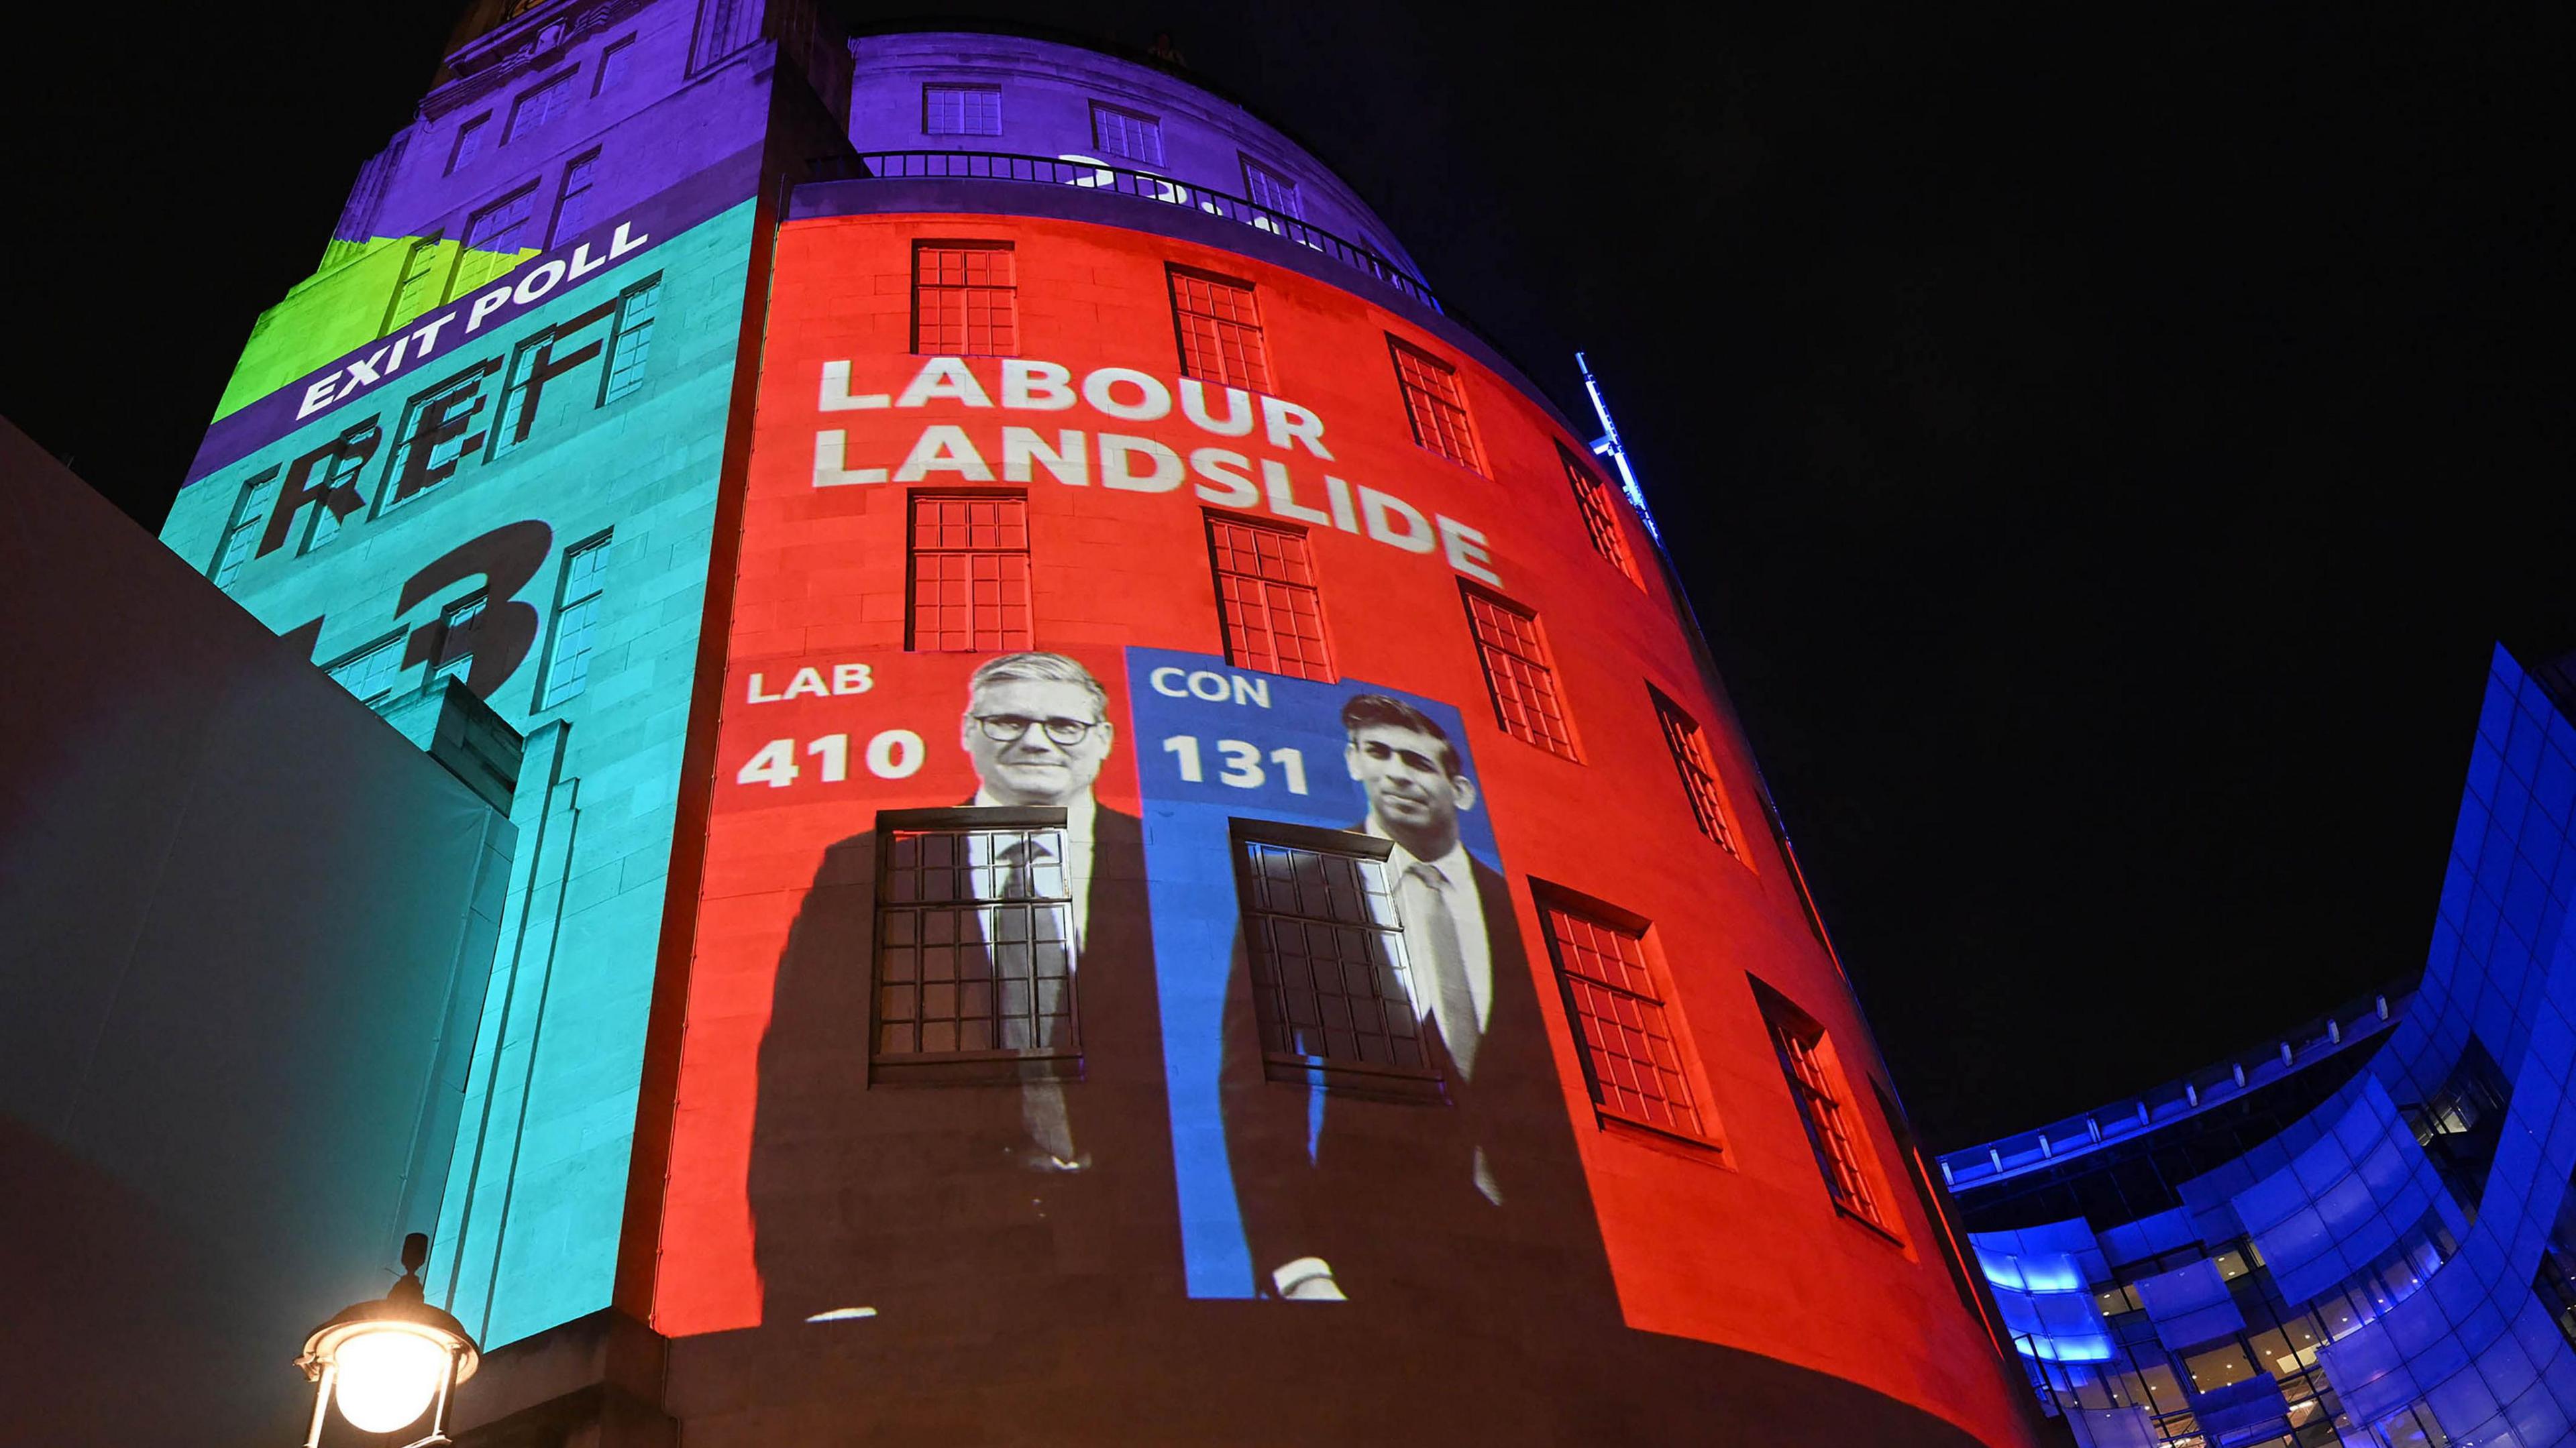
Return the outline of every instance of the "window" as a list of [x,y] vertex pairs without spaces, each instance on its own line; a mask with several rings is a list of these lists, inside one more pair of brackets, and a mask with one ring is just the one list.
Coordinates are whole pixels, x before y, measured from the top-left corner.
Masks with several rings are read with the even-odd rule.
[[426,683],[433,692],[443,679],[465,677],[471,668],[473,639],[470,627],[485,609],[486,595],[477,593],[448,606],[442,613],[433,665]]
[[1731,853],[1739,853],[1731,829],[1716,768],[1700,726],[1675,703],[1650,685],[1649,690],[1679,777],[1699,829]]
[[505,456],[519,445],[518,433],[526,417],[533,393],[541,395],[541,390],[532,386],[537,370],[547,362],[555,333],[550,330],[526,338],[513,350],[503,384],[500,403],[487,445],[486,461]]
[[880,818],[881,847],[872,1061],[876,1067],[938,1060],[1077,1057],[1075,935],[1061,808],[888,812]]
[[1388,842],[1361,835],[1237,821],[1234,848],[1255,1018],[1269,1077],[1302,1082],[1310,1066],[1374,1076],[1434,1076],[1407,977],[1409,969],[1393,886],[1387,867]]
[[1505,598],[1461,580],[1462,594],[1499,725],[1510,735],[1569,760],[1579,759],[1536,615]]
[[573,105],[572,73],[567,71],[523,93],[513,106],[504,139],[505,145],[522,139],[566,113]]
[[1009,356],[1017,353],[1014,253],[1009,243],[973,242],[919,242],[914,249],[914,353],[944,356]]
[[298,550],[299,556],[315,551],[331,542],[342,528],[342,513],[331,506],[329,499],[344,492],[356,499],[355,486],[362,471],[375,454],[379,430],[373,418],[339,438],[336,451],[331,457],[320,497],[314,502],[306,533]]
[[1167,270],[1184,376],[1260,391],[1271,389],[1271,375],[1253,285],[1174,265]]
[[364,703],[373,705],[392,695],[402,669],[403,634],[395,633],[359,649],[326,667],[326,674]]
[[923,88],[923,131],[932,135],[1001,135],[1001,93],[998,86],[926,84]]
[[993,652],[1029,649],[1031,645],[1029,551],[1025,496],[924,494],[912,498],[911,569],[908,648],[913,650]]
[[1757,981],[1753,984],[1774,1048],[1825,1183],[1837,1208],[1876,1227],[1884,1222],[1864,1162],[1856,1115],[1847,1107],[1842,1075],[1823,1028],[1783,997]]
[[281,468],[273,466],[243,482],[208,576],[219,587],[229,586],[254,555],[271,505],[277,495]]
[[1247,156],[1242,161],[1248,199],[1257,207],[1295,219],[1302,219],[1301,204],[1296,183]]
[[585,689],[596,638],[611,534],[603,533],[566,551],[537,708],[550,709],[581,693]]
[[451,259],[442,246],[443,232],[432,232],[413,241],[380,335],[426,312],[444,299],[445,263]]
[[[480,441],[469,422],[483,410],[486,400],[479,392],[487,367],[475,366],[409,399],[398,427],[384,481],[378,488],[375,511],[379,515],[422,495],[451,478],[468,441]],[[436,438],[415,470],[412,456],[425,431]],[[403,490],[405,482],[416,482],[408,493]]]
[[1594,473],[1560,445],[1559,454],[1587,534],[1596,552],[1634,582],[1639,580],[1622,533],[1609,489]]
[[470,218],[466,244],[472,249],[494,252],[515,252],[524,246],[533,215],[536,187],[534,182],[474,213]]
[[592,94],[596,96],[620,85],[628,74],[635,37],[630,35],[610,44],[602,53]]
[[618,300],[602,381],[601,406],[636,392],[642,385],[657,313],[661,274],[656,275],[623,291]]
[[458,130],[445,174],[454,174],[473,162],[480,154],[491,115],[487,112],[463,123]]
[[1608,910],[1579,908],[1550,894],[1539,899],[1551,954],[1596,1106],[1608,1116],[1702,1141],[1712,1136],[1696,1101],[1660,990],[1645,958],[1644,921],[1615,919]]
[[1322,681],[1335,679],[1324,635],[1320,597],[1302,531],[1210,515],[1207,522],[1216,588],[1229,662],[1241,667]]
[[1095,102],[1091,106],[1096,149],[1104,156],[1123,158],[1148,166],[1163,165],[1163,147],[1159,119]]
[[1416,442],[1421,446],[1469,469],[1481,470],[1455,368],[1391,336],[1389,344]]
[[591,192],[594,184],[600,152],[595,149],[569,162],[564,173],[549,234],[548,246],[555,246],[580,233],[587,223]]

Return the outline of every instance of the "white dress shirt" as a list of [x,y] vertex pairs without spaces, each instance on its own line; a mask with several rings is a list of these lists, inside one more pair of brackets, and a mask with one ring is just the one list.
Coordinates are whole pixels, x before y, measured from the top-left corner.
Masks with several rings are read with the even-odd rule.
[[[1387,864],[1390,887],[1398,897],[1405,922],[1404,932],[1408,962],[1429,957],[1429,935],[1416,903],[1431,887],[1409,875],[1414,864],[1428,864],[1444,881],[1442,893],[1455,926],[1460,957],[1477,1018],[1477,1032],[1480,1037],[1490,1018],[1493,994],[1491,953],[1472,861],[1462,844],[1454,844],[1446,854],[1429,861],[1418,860],[1402,843],[1393,841],[1372,812],[1365,832],[1394,843]],[[1436,992],[1427,980],[1418,979],[1419,970],[1409,964],[1405,979],[1420,1021],[1437,1021]]]
[[[1064,806],[1067,820],[1063,832],[1066,857],[1063,862],[1071,904],[1075,941],[1074,970],[1079,971],[1081,945],[1087,929],[1089,887],[1093,868],[1093,835],[1097,804],[1088,788]],[[988,791],[980,787],[972,802],[977,807],[1002,807],[1002,802],[991,797]],[[1029,861],[1033,865],[1046,862],[1042,857]]]

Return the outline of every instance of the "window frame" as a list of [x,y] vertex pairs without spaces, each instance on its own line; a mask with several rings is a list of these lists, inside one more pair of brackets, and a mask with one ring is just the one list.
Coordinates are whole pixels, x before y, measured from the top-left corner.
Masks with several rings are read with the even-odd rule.
[[[1469,636],[1482,672],[1498,729],[1507,736],[1570,763],[1584,763],[1579,735],[1539,612],[1489,587],[1461,575],[1458,580]],[[1504,706],[1504,695],[1491,655],[1498,650],[1544,675],[1564,738],[1562,746],[1523,733],[1512,725]],[[1475,606],[1479,602],[1527,623],[1540,657],[1533,659],[1488,643],[1477,621]]]
[[[620,356],[635,337],[641,336],[646,358],[649,362],[652,335],[658,327],[664,272],[658,271],[621,289],[615,300],[601,360],[601,375],[595,407],[603,407],[639,393],[645,387],[643,362],[638,364],[635,374],[620,388],[617,370]],[[628,314],[636,304],[636,298],[648,292],[652,295],[652,309],[639,326],[628,326]]]
[[[1237,387],[1259,395],[1277,395],[1276,378],[1258,298],[1257,282],[1176,262],[1166,262],[1167,295],[1171,306],[1179,373],[1183,377],[1222,387]],[[1191,335],[1184,317],[1203,317],[1216,335],[1217,359],[1222,368],[1224,327],[1248,330],[1253,342],[1252,359],[1261,376],[1243,379],[1206,375],[1191,368]],[[1240,293],[1253,318],[1249,323],[1185,309],[1181,284],[1184,278],[1212,287],[1221,287]]]
[[1646,585],[1636,561],[1636,552],[1626,532],[1612,489],[1597,471],[1581,461],[1560,439],[1556,445],[1579,516],[1595,553],[1641,589]]
[[[523,89],[514,97],[500,144],[505,147],[519,142],[564,116],[579,97],[572,95],[574,78],[578,71],[577,63]],[[559,94],[563,97],[559,105],[551,101],[545,114],[523,129],[520,122],[529,104],[541,96],[552,97]]]
[[[1033,580],[1034,528],[1028,509],[1028,490],[1020,488],[941,487],[919,487],[906,494],[906,572],[904,650],[908,653],[960,653],[987,654],[1030,650],[1035,647],[1036,629]],[[1002,630],[1003,642],[988,644],[977,642],[971,620],[967,632],[970,642],[956,647],[924,647],[918,640],[921,578],[919,564],[924,552],[919,541],[922,504],[943,502],[986,502],[1019,504],[1018,524],[1023,542],[1019,549],[933,548],[927,551],[933,556],[992,556],[1018,559],[1023,600],[1020,607],[1027,618],[1019,642],[1008,642],[1008,629]]]
[[[911,247],[911,356],[1012,357],[1021,356],[1017,299],[1019,273],[1015,243],[1006,239],[978,238],[916,238]],[[964,347],[954,352],[926,352],[923,341],[924,299],[929,294],[1003,293],[1008,302],[1009,349],[1002,349],[991,335],[992,322],[986,321],[988,343],[994,343],[994,350],[974,351],[971,319],[960,322]],[[949,252],[997,252],[1010,257],[1010,283],[1000,286],[963,282],[953,285],[943,282],[925,283],[923,269],[925,253]]]
[[[1417,447],[1482,477],[1489,476],[1459,367],[1391,332],[1385,334],[1400,395]],[[1426,440],[1423,409],[1415,404],[1416,393],[1422,393],[1430,403],[1454,406],[1459,416],[1458,432],[1463,436],[1468,457],[1463,459]],[[1430,395],[1429,389],[1417,386],[1405,370],[1404,361],[1408,357],[1446,378],[1455,394],[1455,401]]]
[[[1244,177],[1245,199],[1256,208],[1300,222],[1304,220],[1301,188],[1295,178],[1245,152],[1238,152]],[[1280,206],[1262,200],[1255,176],[1264,177],[1273,184],[1274,192],[1283,189],[1288,205]]]
[[[998,137],[1003,135],[1002,86],[998,84],[951,81],[924,81],[921,95],[921,134],[925,136],[975,136]],[[933,125],[932,98],[934,91],[962,96],[988,94],[992,96],[992,130],[982,130],[971,127],[973,107],[961,99],[959,107],[960,128],[953,130],[936,129]]]
[[436,297],[413,316],[425,315],[445,301],[456,259],[453,255],[446,259],[449,276],[439,276],[438,260],[444,241],[444,225],[413,238],[396,281],[379,334],[388,335],[402,322],[406,291],[415,279],[415,265],[427,256],[429,264],[418,271],[417,276],[422,281],[436,280]]
[[602,49],[594,74],[594,83],[590,96],[595,99],[609,89],[623,84],[625,77],[622,67],[632,65],[630,52],[638,37],[634,31],[611,42]]
[[[258,555],[258,532],[265,529],[266,515],[274,510],[274,499],[282,492],[285,463],[277,463],[244,479],[237,492],[227,523],[218,538],[217,550],[204,575],[220,589],[225,589]],[[236,540],[247,538],[245,550],[226,572]]]
[[[594,146],[566,162],[558,186],[557,194],[547,227],[545,247],[551,249],[561,246],[566,239],[563,222],[566,205],[579,196],[586,214],[589,194],[596,189],[596,171],[603,148]],[[578,226],[587,226],[587,214],[577,219]],[[578,172],[582,184],[576,189],[573,184]]]
[[[1315,1085],[1336,1093],[1413,1104],[1446,1104],[1445,1078],[1426,1050],[1420,1067],[1308,1054],[1273,1048],[1274,1022],[1264,1016],[1264,986],[1259,972],[1264,936],[1254,927],[1255,914],[1267,916],[1278,912],[1256,911],[1247,891],[1248,846],[1258,845],[1384,864],[1392,857],[1393,841],[1361,832],[1316,827],[1271,820],[1234,817],[1228,820],[1229,873],[1234,883],[1236,924],[1242,944],[1244,978],[1255,1048],[1266,1082],[1303,1090]],[[1393,914],[1392,926],[1376,932],[1389,939],[1408,983],[1405,1009],[1417,1012],[1409,990],[1411,963],[1404,946],[1404,926],[1400,913]],[[1395,881],[1384,881],[1389,910],[1398,913]],[[1291,919],[1314,921],[1314,916],[1287,916]]]
[[[1741,844],[1741,829],[1704,726],[1665,691],[1649,680],[1646,685],[1679,785],[1699,832],[1736,860],[1752,866]],[[1708,784],[1706,801],[1693,783],[1693,765],[1698,766]]]
[[493,110],[487,109],[477,115],[460,123],[452,141],[449,156],[442,176],[453,176],[479,159],[483,153],[481,130],[492,122]]
[[[1831,1031],[1784,994],[1748,972],[1749,982],[1787,1090],[1832,1207],[1839,1215],[1902,1247],[1903,1239],[1887,1220],[1886,1202],[1892,1199],[1876,1144],[1869,1140],[1867,1124]],[[1837,1140],[1849,1146],[1848,1183],[1836,1170],[1839,1159],[1829,1145]],[[1810,1062],[1823,1085],[1808,1080],[1795,1068],[1798,1055]],[[1809,1097],[1821,1096],[1832,1109],[1820,1120]],[[1782,1042],[1796,1040],[1799,1049],[1793,1053]],[[1853,1189],[1858,1201],[1846,1200],[1846,1189]]]
[[[1137,167],[1160,167],[1167,164],[1160,116],[1093,98],[1089,102],[1093,147],[1105,156],[1132,163]],[[1113,116],[1142,128],[1141,133],[1150,140],[1151,157],[1139,156],[1129,151],[1114,149],[1107,145],[1101,119],[1105,116]]]
[[[485,219],[523,200],[528,203],[526,214],[511,225],[515,231],[534,222],[534,202],[541,178],[532,179],[468,214],[462,249],[468,252],[500,253],[503,249],[489,244],[491,238],[477,239],[481,224]],[[529,248],[513,245],[507,250],[514,253]]]
[[337,676],[339,670],[382,651],[400,647],[406,636],[406,630],[397,629],[349,650],[321,667],[326,676],[364,707],[374,709],[381,703],[401,697],[404,692],[399,677],[409,666],[398,660],[389,677],[391,681],[381,693],[361,697]]
[[[562,662],[559,656],[564,616],[571,607],[604,598],[607,561],[605,551],[614,541],[614,528],[599,531],[564,549],[557,570],[554,606],[549,610],[531,712],[540,714],[556,708],[586,692],[590,672],[585,665],[579,688],[559,695],[555,694]],[[603,553],[597,588],[578,597],[571,596],[575,560],[596,551]],[[586,660],[597,649],[586,646],[583,656]]]
[[[1692,1155],[1731,1167],[1735,1164],[1715,1108],[1708,1074],[1683,1010],[1653,922],[1618,905],[1536,876],[1529,881],[1550,967],[1557,980],[1560,1001],[1599,1129],[1618,1134],[1639,1131],[1658,1143],[1674,1143],[1690,1149]],[[1592,1046],[1584,1033],[1585,1014],[1577,1003],[1574,981],[1577,977],[1620,994],[1646,1000],[1660,1017],[1678,1058],[1674,1074],[1692,1095],[1688,1105],[1699,1124],[1699,1131],[1684,1131],[1611,1106],[1605,1101]],[[1635,991],[1605,982],[1568,967],[1551,919],[1559,913],[1636,938],[1641,965],[1656,994],[1640,998]]]
[[[1341,680],[1336,659],[1339,652],[1333,642],[1322,595],[1320,569],[1313,554],[1310,530],[1280,521],[1211,508],[1202,510],[1212,587],[1220,630],[1220,652],[1231,666],[1265,674],[1331,684]],[[1321,651],[1322,675],[1265,668],[1238,658],[1234,644],[1233,613],[1224,584],[1228,576],[1246,578],[1265,586],[1283,589],[1303,589],[1313,596],[1317,646]],[[1302,585],[1229,570],[1220,559],[1217,530],[1222,526],[1242,528],[1295,539],[1304,551],[1304,568],[1313,582]],[[1277,628],[1267,629],[1274,641],[1279,636]],[[1276,661],[1279,650],[1272,648],[1271,653]],[[1265,628],[1269,616],[1265,603]]]
[[[875,822],[876,859],[872,887],[865,1046],[868,1084],[997,1084],[1039,1079],[1080,1080],[1084,1057],[1079,976],[1082,951],[1079,939],[1068,939],[1068,963],[1063,979],[1069,997],[1067,1018],[1071,1041],[1057,1046],[944,1052],[883,1052],[880,1045],[885,985],[882,972],[889,879],[895,866],[893,838],[897,832],[963,834],[983,831],[1066,829],[1068,812],[1062,807],[970,806],[878,811]],[[1076,933],[1070,878],[1065,897],[1042,897],[1050,903],[1062,900],[1068,934]],[[912,902],[956,906],[960,901]],[[962,901],[963,909],[990,902]]]

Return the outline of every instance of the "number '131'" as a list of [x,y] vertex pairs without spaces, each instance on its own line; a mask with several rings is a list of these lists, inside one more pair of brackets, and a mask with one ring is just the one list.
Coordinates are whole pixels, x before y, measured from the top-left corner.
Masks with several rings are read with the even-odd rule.
[[[1215,750],[1224,762],[1217,781],[1234,788],[1252,789],[1262,787],[1267,779],[1262,764],[1264,757],[1258,746],[1241,740],[1223,739],[1215,741]],[[1176,757],[1183,782],[1202,783],[1205,778],[1199,739],[1188,735],[1175,735],[1162,741],[1163,751]],[[1309,792],[1302,751],[1292,747],[1282,747],[1268,752],[1267,760],[1278,767],[1290,793],[1303,796]]]

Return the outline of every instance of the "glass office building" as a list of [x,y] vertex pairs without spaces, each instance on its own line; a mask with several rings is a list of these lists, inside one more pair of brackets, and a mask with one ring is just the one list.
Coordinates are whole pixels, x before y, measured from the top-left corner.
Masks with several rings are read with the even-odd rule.
[[2563,938],[2576,877],[2576,727],[2557,671],[2525,669],[2500,647],[2494,656],[2424,973],[2418,983],[2344,1006],[2260,1049],[2139,1097],[1938,1159],[2040,1406],[2086,1448],[2319,1448],[2322,1444],[2542,1448],[2576,1439],[2576,1007],[2576,956]]

